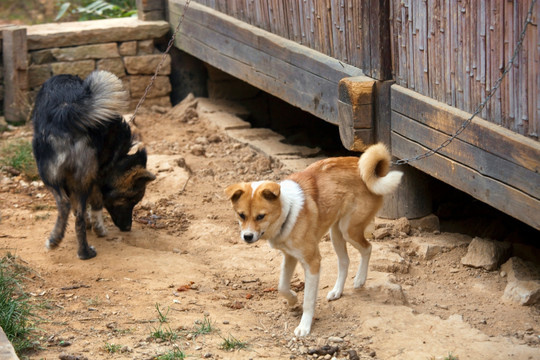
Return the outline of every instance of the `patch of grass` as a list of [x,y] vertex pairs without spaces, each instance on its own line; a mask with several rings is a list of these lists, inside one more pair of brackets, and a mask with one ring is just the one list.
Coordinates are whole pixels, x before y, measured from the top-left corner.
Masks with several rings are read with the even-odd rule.
[[156,360],[172,360],[185,359],[186,356],[184,352],[177,348],[176,348],[166,353],[156,357]]
[[101,303],[101,301],[98,296],[93,297],[95,298],[90,298],[86,300],[86,304],[89,306],[99,306]]
[[24,275],[28,272],[27,268],[17,262],[17,258],[9,253],[0,260],[0,325],[11,342],[17,354],[27,349],[33,348],[35,325],[37,318],[34,312],[35,306],[29,302],[29,296],[22,290],[22,280]]
[[155,339],[160,339],[164,341],[168,341],[171,342],[177,340],[179,336],[178,332],[172,330],[168,325],[165,329],[161,324],[158,328],[154,328],[154,329],[151,334],[151,337]]
[[156,309],[158,313],[158,322],[159,320],[160,324],[167,323],[168,321],[167,317],[169,312],[170,308],[167,308],[167,313],[166,311],[165,315],[159,307],[159,304],[156,303]]
[[150,336],[155,339],[160,339],[165,341],[169,341],[171,342],[176,340],[179,336],[178,332],[172,330],[169,326],[163,327],[168,321],[167,317],[170,309],[168,307],[165,313],[160,309],[159,304],[156,303],[155,307],[158,313],[158,317],[159,325],[157,328],[154,328]]
[[233,336],[229,334],[228,338],[223,338],[222,337],[223,341],[220,346],[221,346],[221,348],[227,351],[232,351],[238,349],[243,349],[247,347],[247,343],[239,340],[237,339]]
[[0,148],[0,166],[7,169],[13,173],[19,173],[24,175],[31,180],[35,180],[39,178],[36,164],[33,155],[31,142],[27,140],[17,140],[8,142]]
[[195,321],[195,329],[190,333],[195,337],[201,335],[208,334],[214,331],[214,328],[209,318],[210,317],[204,316],[203,320],[199,320]]
[[104,350],[110,354],[112,354],[120,351],[122,347],[122,345],[109,343],[105,343],[104,348]]

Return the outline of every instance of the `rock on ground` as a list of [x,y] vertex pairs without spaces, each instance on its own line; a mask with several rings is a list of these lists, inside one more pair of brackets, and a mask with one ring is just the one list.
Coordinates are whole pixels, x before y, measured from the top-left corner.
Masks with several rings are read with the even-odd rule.
[[501,270],[507,273],[508,279],[508,283],[503,294],[502,299],[506,301],[516,302],[521,305],[533,305],[540,302],[540,267],[533,263],[525,261],[517,257],[511,257],[506,263],[502,265]]
[[486,270],[490,271],[494,270],[510,256],[511,244],[506,242],[493,241],[476,237],[471,242],[468,248],[467,254],[460,260],[463,265],[479,268],[483,268]]

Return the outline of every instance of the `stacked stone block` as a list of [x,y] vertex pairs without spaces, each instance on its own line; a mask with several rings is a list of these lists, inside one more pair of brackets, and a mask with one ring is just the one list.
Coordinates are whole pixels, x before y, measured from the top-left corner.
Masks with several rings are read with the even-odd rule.
[[132,109],[138,103],[159,63],[163,60],[163,64],[152,88],[147,95],[144,106],[158,105],[163,106],[170,106],[170,98],[171,86],[169,78],[171,67],[170,56],[161,54],[155,48],[153,39],[119,42],[114,42],[37,50],[29,52],[29,87],[34,94],[38,91],[41,85],[49,78],[54,75],[67,73],[77,75],[84,78],[95,70],[106,70],[113,73],[123,80],[124,86],[130,94],[132,101]]
[[95,70],[107,70],[118,76],[131,96],[132,111],[139,101],[155,72],[158,65],[163,61],[159,74],[147,95],[143,107],[149,107],[153,105],[170,106],[171,84],[169,78],[171,71],[171,59],[169,55],[165,56],[156,48],[155,44],[166,39],[170,29],[167,21],[144,21],[134,18],[115,19],[62,23],[41,24],[27,27],[28,61],[28,80],[29,98],[32,103],[42,84],[51,77],[58,74],[73,74],[84,78]]

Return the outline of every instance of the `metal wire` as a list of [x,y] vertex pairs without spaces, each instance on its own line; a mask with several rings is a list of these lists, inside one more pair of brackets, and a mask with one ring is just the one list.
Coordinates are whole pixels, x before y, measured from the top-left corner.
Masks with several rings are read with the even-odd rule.
[[394,165],[403,165],[426,158],[437,153],[442,149],[449,145],[452,141],[462,133],[472,121],[485,107],[494,94],[499,88],[504,78],[514,65],[514,62],[522,46],[528,25],[532,24],[532,13],[536,0],[532,0],[525,23],[519,37],[519,40],[512,56],[505,67],[502,74],[488,93],[486,97],[476,108],[473,114],[461,124],[457,131],[439,146],[424,153],[411,158],[401,159],[391,163]]
[[135,118],[139,108],[145,100],[148,93],[152,87],[155,80],[158,75],[161,68],[170,50],[173,45],[177,35],[180,29],[180,27],[183,21],[187,10],[191,1],[192,0],[187,0],[184,6],[182,15],[169,41],[166,49],[162,56],[161,60],[157,66],[155,71],[141,98],[137,104],[133,114],[130,119],[131,123],[135,124]]

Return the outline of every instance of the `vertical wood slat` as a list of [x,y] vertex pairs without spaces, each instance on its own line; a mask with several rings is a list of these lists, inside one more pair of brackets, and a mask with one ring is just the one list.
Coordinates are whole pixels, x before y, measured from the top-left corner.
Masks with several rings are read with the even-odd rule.
[[[388,60],[388,78],[393,77],[398,84],[471,113],[484,99],[512,55],[531,0],[515,1],[469,0],[363,0],[355,1],[333,0],[193,0],[224,11],[238,19],[298,42],[346,63],[361,68],[369,76],[378,77],[377,72],[385,67],[380,61]],[[540,125],[540,77],[539,48],[540,30],[537,23],[540,5],[536,4],[533,23],[527,33],[523,50],[519,54],[515,68],[509,72],[500,89],[480,114],[484,119],[503,126],[517,133],[537,138]],[[383,46],[378,42],[385,30],[375,29],[386,22],[391,28],[387,29],[389,53],[382,53]],[[381,15],[377,9],[385,1],[389,2],[386,12]]]

